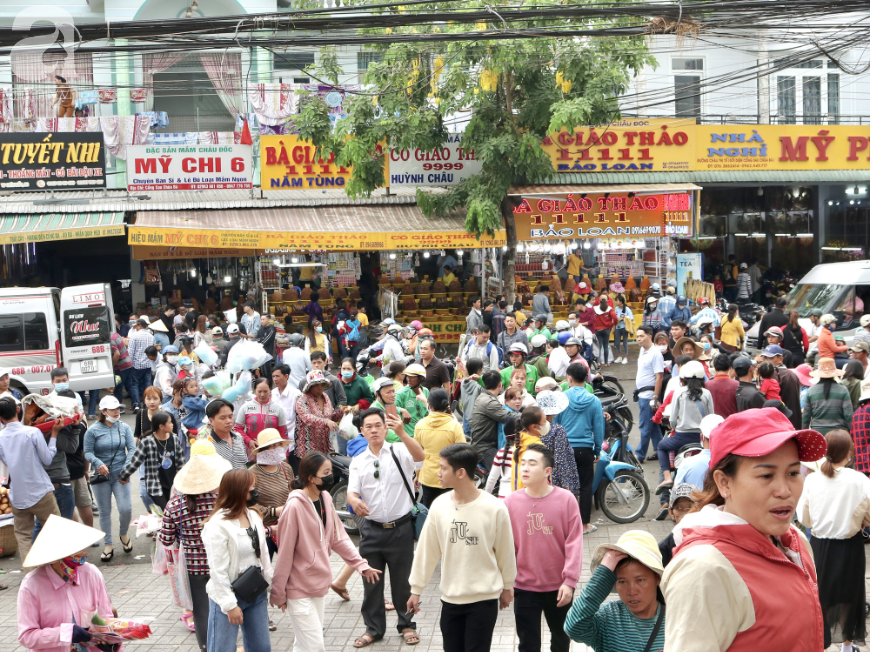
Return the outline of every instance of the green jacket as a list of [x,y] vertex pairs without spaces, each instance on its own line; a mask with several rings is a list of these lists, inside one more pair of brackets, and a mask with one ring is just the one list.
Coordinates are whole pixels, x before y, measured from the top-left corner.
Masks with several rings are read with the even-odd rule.
[[[402,441],[400,437],[391,429],[389,428],[387,436],[384,440],[390,443],[401,443]],[[372,403],[370,407],[379,409],[385,411],[385,406],[379,401],[377,400]]]
[[546,377],[551,377],[551,374],[547,365],[547,358],[545,354],[541,354],[529,365],[537,370],[538,379]]
[[[538,372],[537,368],[529,364],[525,364],[525,369],[527,377],[526,390],[530,395],[535,396],[535,385],[538,379]],[[510,385],[511,377],[514,368],[512,365],[501,370],[502,385],[506,388]]]
[[375,399],[374,394],[369,384],[363,379],[356,375],[350,383],[345,383],[342,379],[342,386],[346,395],[348,406],[356,406],[361,399],[365,399],[371,404]]
[[[414,437],[415,429],[418,422],[429,414],[427,404],[417,399],[417,397],[412,388],[406,386],[396,394],[396,406],[403,408],[408,411],[411,416],[411,422],[404,425],[405,432],[411,437]],[[420,388],[427,399],[429,395],[429,390],[421,385]]]

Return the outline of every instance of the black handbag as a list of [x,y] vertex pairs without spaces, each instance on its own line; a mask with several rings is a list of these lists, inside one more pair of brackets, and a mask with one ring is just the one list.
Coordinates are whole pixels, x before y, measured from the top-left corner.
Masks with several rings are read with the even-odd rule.
[[[263,576],[261,569],[256,566],[250,566],[234,581],[230,584],[237,598],[251,605],[268,587],[268,583]],[[261,555],[261,551],[258,532],[255,526],[252,525],[245,530],[251,539],[255,554],[259,560]]]
[[89,485],[100,484],[110,480],[112,466],[122,444],[121,436],[119,431],[119,443],[115,450],[108,466],[109,470],[109,474],[105,475],[106,476],[99,474],[96,468],[91,468],[90,472],[89,481]]

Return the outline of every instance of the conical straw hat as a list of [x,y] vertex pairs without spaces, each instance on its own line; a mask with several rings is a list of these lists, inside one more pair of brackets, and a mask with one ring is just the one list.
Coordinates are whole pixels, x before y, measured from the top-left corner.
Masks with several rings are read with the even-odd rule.
[[216,490],[219,486],[222,476],[233,467],[228,461],[218,455],[206,455],[200,454],[192,457],[177,474],[173,483],[176,490],[180,493],[192,495],[205,493]]
[[62,517],[58,515],[50,515],[32,546],[23,564],[24,568],[33,568],[54,562],[77,553],[88,548],[94,543],[104,538],[104,533],[96,529]]

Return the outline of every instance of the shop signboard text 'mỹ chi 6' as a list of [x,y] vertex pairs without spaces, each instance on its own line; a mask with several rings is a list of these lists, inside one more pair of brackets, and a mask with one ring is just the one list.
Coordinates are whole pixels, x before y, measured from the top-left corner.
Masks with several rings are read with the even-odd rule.
[[106,186],[105,167],[105,153],[103,133],[52,133],[35,132],[0,134],[0,189],[18,191],[75,190],[101,188]]
[[252,189],[252,147],[248,145],[140,145],[127,147],[127,169],[128,191]]

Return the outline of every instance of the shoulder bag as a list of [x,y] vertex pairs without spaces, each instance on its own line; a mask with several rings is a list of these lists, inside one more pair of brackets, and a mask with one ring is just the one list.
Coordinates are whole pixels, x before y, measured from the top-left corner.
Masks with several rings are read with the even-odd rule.
[[655,625],[647,642],[643,652],[650,652],[663,623],[665,616],[665,604],[660,602],[661,608],[657,619]]
[[[260,595],[269,587],[268,583],[265,579],[259,566],[250,566],[231,583],[231,587],[237,598],[249,604],[255,602]],[[256,526],[252,523],[245,531],[251,539],[255,554],[259,560],[261,555],[259,536]]]
[[397,468],[402,478],[404,485],[407,490],[413,506],[411,512],[411,518],[414,525],[414,541],[418,540],[429,511],[422,503],[417,502],[411,487],[403,471],[400,463],[393,450],[393,445],[390,445],[390,452],[393,458]]

